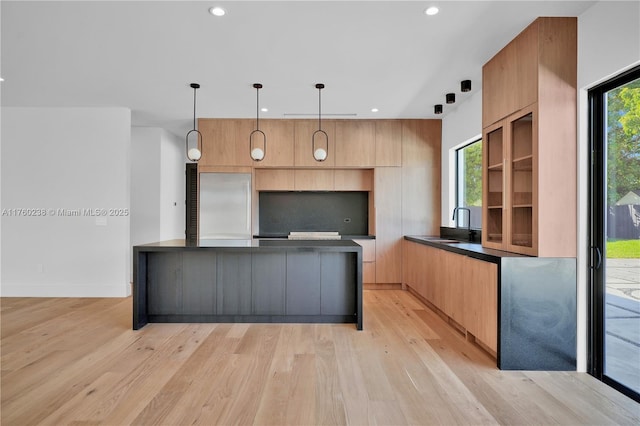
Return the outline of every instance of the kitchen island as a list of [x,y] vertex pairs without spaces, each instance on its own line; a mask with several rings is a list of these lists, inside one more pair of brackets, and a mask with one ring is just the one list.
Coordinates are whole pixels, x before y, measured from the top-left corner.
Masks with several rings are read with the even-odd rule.
[[248,240],[202,240],[195,246],[187,245],[183,239],[134,246],[133,329],[139,329],[150,322],[225,322],[298,323],[355,323],[358,330],[362,330],[362,247],[350,240],[308,241],[246,239]]

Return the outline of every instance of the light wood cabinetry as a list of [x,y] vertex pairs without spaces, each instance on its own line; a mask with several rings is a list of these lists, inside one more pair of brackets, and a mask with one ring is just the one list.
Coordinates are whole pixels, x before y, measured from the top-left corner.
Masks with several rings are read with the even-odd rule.
[[268,190],[275,191],[291,191],[295,189],[295,178],[293,169],[255,169],[255,182],[254,186],[256,191],[264,191]]
[[252,163],[249,152],[249,135],[252,129],[250,120],[240,119],[214,119],[202,118],[198,120],[198,128],[202,135],[202,156],[198,164],[199,167],[208,166],[250,166]]
[[373,191],[373,181],[374,169],[335,169],[334,174],[335,191]]
[[498,249],[532,255],[537,255],[538,220],[534,212],[534,200],[538,199],[536,182],[538,174],[537,165],[533,153],[537,152],[536,121],[535,108],[528,107],[485,129],[484,138],[486,142],[483,146],[483,179],[485,199],[483,203],[486,214],[483,215],[483,237],[485,246]]
[[264,159],[254,166],[258,167],[290,167],[294,161],[294,124],[293,120],[261,120],[261,130],[265,133],[267,140],[267,145]]
[[303,169],[294,169],[295,183],[295,190],[300,191],[306,190],[307,191],[330,191],[335,189],[334,180],[334,170]]
[[363,247],[363,283],[371,284],[376,282],[376,239],[357,239],[352,240]]
[[375,120],[375,158],[376,166],[402,166],[402,122],[398,120]]
[[402,188],[402,169],[395,167],[381,167],[375,169],[375,209],[376,239],[376,277],[377,283],[394,284],[400,284],[402,276],[402,212],[400,207],[402,203],[402,192],[398,189]]
[[373,191],[373,169],[301,169],[279,168],[255,168],[255,191],[369,191]]
[[577,23],[575,18],[538,18],[483,67],[483,201],[483,246],[540,257],[576,257],[576,99]]
[[404,240],[403,245],[403,283],[447,317],[452,325],[466,333],[469,338],[477,340],[492,352],[497,352],[498,331],[497,318],[498,313],[497,296],[498,277],[496,264],[475,259],[436,248]]
[[374,167],[376,154],[375,135],[375,122],[370,120],[342,120],[336,122],[335,163],[336,167]]
[[402,210],[402,235],[438,235],[440,230],[441,194],[441,120],[402,120],[402,169],[401,186],[402,194],[401,198]]
[[[294,120],[294,167],[317,168],[334,168],[336,155],[335,150],[336,141],[335,130],[335,122],[330,120],[322,120],[322,130],[328,135],[328,147],[327,158],[321,162],[316,161],[313,156],[312,141],[313,133],[318,130],[318,120]],[[317,146],[324,148],[324,143]]]
[[498,310],[497,289],[498,276],[496,264],[475,259],[465,256],[463,273],[464,293],[464,301],[463,322],[467,331],[493,351],[497,353],[497,314]]

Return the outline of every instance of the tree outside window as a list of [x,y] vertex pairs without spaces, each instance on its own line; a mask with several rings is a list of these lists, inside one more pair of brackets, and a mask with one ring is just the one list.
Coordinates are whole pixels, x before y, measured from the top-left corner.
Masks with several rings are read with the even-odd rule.
[[[478,140],[456,150],[456,206],[469,208],[471,212],[471,227],[477,229],[481,229],[482,219],[482,140]],[[467,226],[467,221],[466,212],[458,214],[456,226],[463,227]]]

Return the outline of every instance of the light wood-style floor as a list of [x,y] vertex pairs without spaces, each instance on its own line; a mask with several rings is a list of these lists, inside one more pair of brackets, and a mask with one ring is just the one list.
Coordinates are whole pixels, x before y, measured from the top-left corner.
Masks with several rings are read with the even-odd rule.
[[131,299],[58,299],[2,298],[1,303],[1,422],[2,426],[40,424],[62,425],[191,424],[275,424],[279,425],[336,424],[510,424],[640,424],[640,405],[586,374],[571,372],[509,372],[496,370],[494,361],[470,343],[409,294],[399,290],[365,290],[364,331],[358,332],[353,325],[209,324],[151,324],[138,331],[131,330]]

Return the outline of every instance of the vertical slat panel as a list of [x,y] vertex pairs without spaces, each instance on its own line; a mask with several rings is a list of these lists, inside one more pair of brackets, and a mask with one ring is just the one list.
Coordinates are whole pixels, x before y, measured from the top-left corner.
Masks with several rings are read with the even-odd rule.
[[182,253],[148,253],[148,276],[147,280],[148,292],[148,312],[150,315],[157,314],[177,314],[181,312],[182,306]]
[[220,315],[247,315],[251,314],[251,288],[252,284],[251,279],[251,253],[232,253],[224,252],[218,254],[217,281],[217,313]]
[[319,253],[308,252],[306,253],[287,253],[287,262],[286,267],[287,271],[286,312],[289,315],[320,315],[320,258]]
[[183,301],[182,314],[194,314],[211,315],[216,314],[216,253],[212,252],[186,252],[183,257],[183,268],[182,272],[183,282]]
[[356,268],[355,253],[321,253],[321,311],[323,315],[351,315],[355,314],[356,308]]

